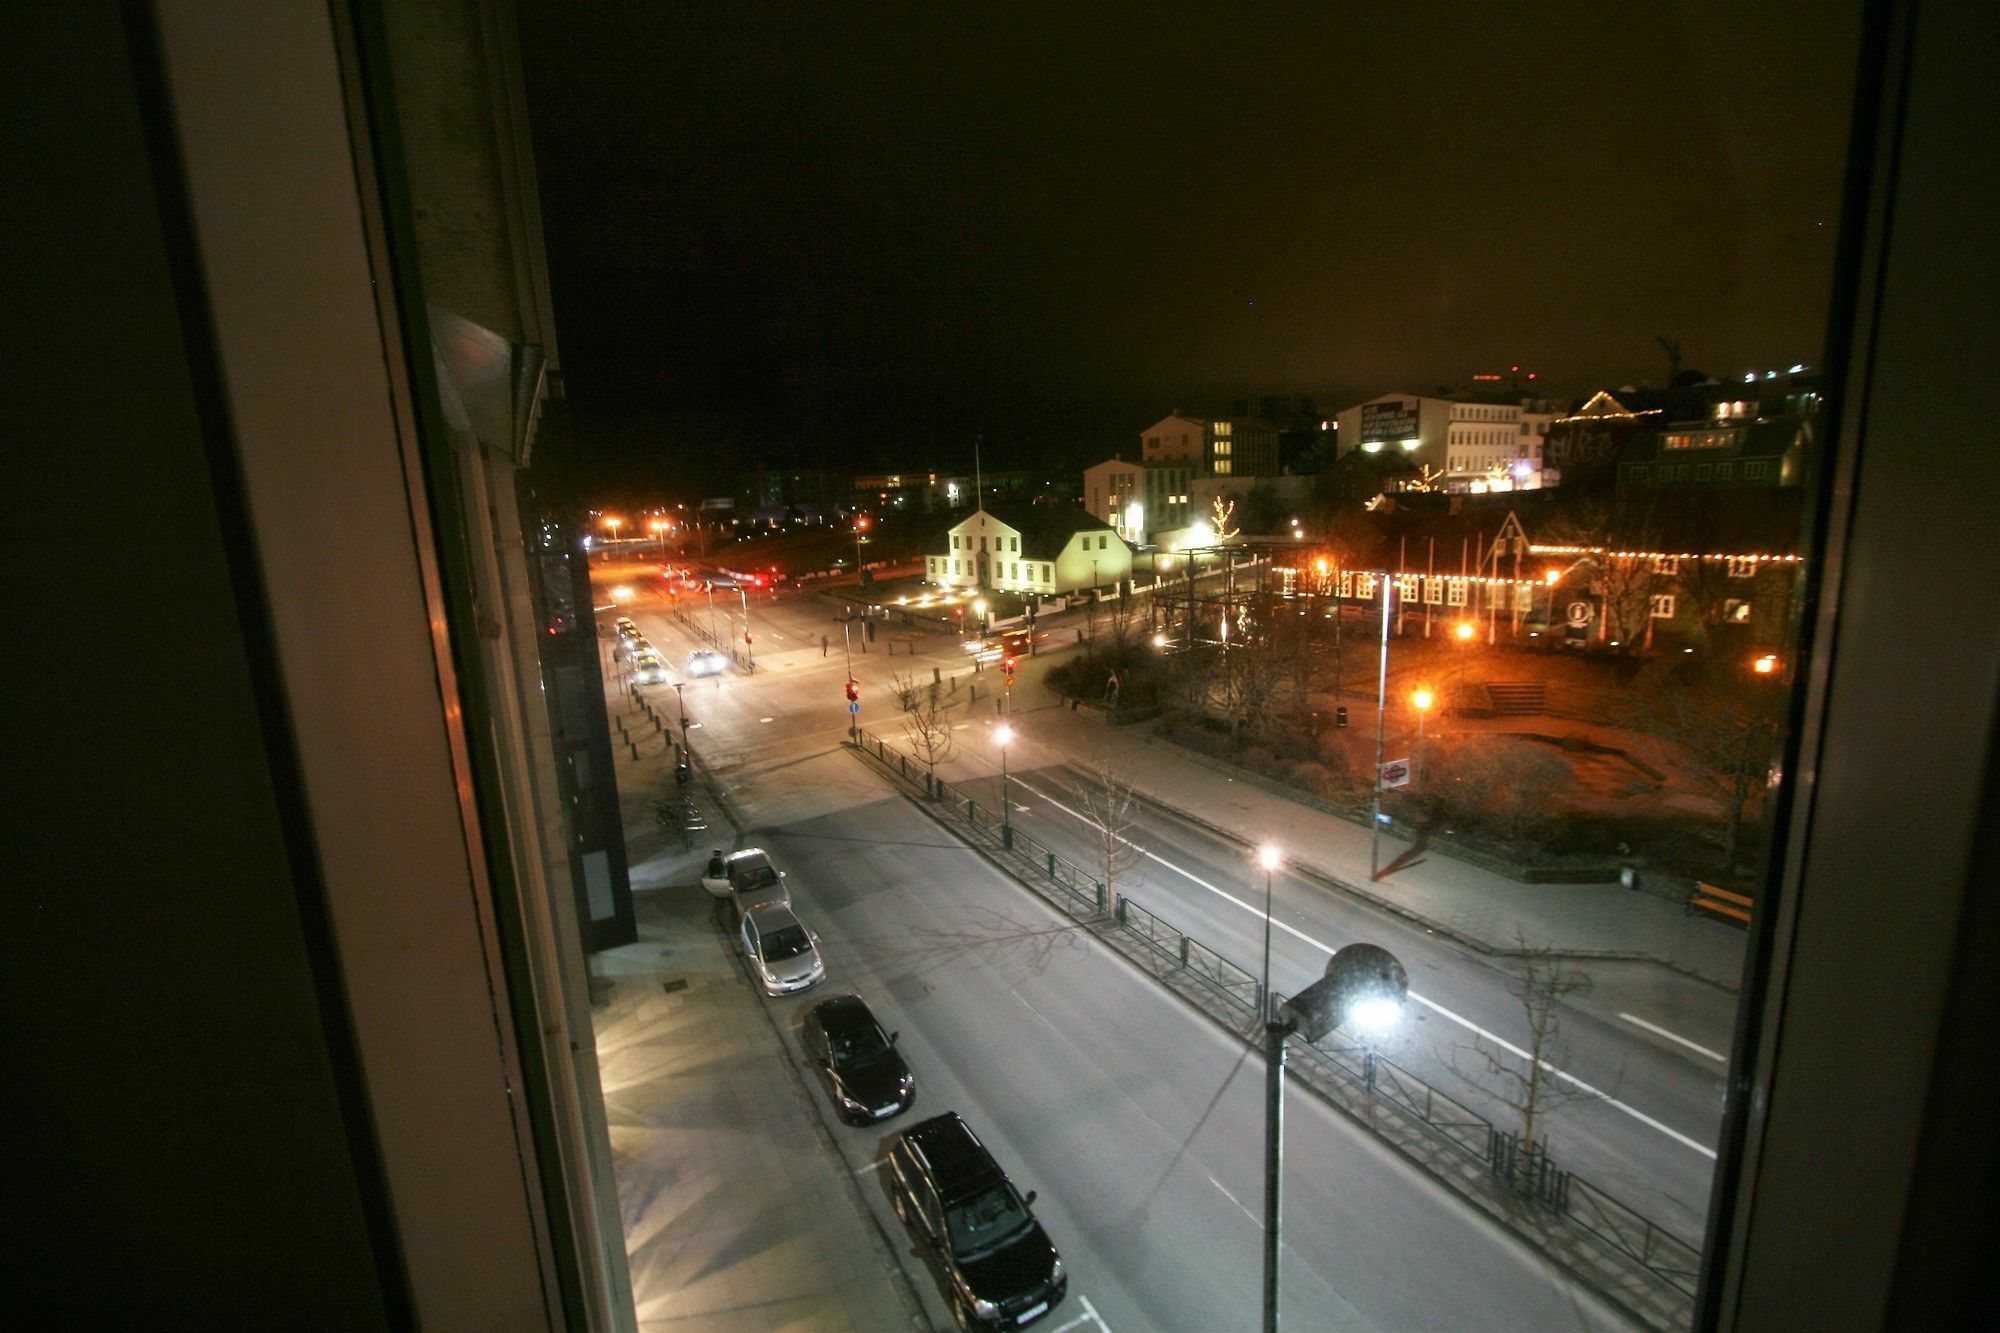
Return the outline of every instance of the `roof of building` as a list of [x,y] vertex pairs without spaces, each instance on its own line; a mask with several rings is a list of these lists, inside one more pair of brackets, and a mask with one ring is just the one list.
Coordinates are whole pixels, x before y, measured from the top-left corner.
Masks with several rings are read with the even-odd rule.
[[1161,462],[1150,462],[1137,459],[1127,460],[1118,455],[1082,469],[1086,473],[1111,465],[1145,471],[1186,471],[1195,465],[1193,460],[1184,460]]
[[[1022,558],[1054,561],[1077,533],[1115,533],[1114,529],[1079,506],[1065,506],[1034,504],[1001,504],[987,506],[982,512],[1022,536]],[[949,530],[955,531],[977,518],[982,511],[976,511],[954,520]]]

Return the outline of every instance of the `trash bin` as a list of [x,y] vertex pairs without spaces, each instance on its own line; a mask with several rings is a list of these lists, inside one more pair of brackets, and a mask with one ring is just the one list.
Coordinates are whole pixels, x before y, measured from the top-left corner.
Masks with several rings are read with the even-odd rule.
[[1621,868],[1619,874],[1620,885],[1625,889],[1632,890],[1638,888],[1638,873],[1636,867],[1628,865]]

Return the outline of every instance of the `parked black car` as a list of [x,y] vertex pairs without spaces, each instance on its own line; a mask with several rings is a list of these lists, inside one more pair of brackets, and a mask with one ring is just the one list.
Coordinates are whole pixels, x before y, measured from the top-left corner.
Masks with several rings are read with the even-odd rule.
[[804,1049],[844,1121],[859,1125],[886,1119],[908,1108],[914,1099],[915,1079],[895,1046],[897,1034],[886,1034],[866,1004],[857,995],[847,994],[819,1002],[806,1015],[803,1037]]
[[892,1199],[897,1212],[939,1274],[959,1325],[966,1329],[1001,1330],[1022,1327],[1048,1314],[1066,1294],[1067,1278],[1056,1249],[1030,1211],[1036,1193],[1021,1196],[972,1131],[954,1111],[918,1123],[895,1138],[889,1154]]

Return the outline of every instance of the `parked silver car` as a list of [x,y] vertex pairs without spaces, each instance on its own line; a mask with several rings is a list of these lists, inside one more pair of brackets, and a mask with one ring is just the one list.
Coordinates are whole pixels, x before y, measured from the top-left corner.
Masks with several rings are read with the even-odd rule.
[[772,902],[754,906],[745,911],[740,929],[740,942],[753,971],[766,993],[775,996],[793,993],[810,987],[824,978],[825,968],[817,948],[817,937],[800,923],[789,907]]

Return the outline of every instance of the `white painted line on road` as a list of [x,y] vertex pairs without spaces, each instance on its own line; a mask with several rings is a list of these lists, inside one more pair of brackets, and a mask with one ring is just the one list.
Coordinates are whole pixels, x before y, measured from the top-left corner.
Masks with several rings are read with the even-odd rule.
[[760,723],[769,723],[773,721],[773,717],[768,716],[764,716],[759,718]]
[[1710,1059],[1723,1064],[1727,1064],[1727,1057],[1668,1030],[1631,1014],[1621,1012],[1618,1016],[1622,1019],[1690,1049]]
[[[1541,1067],[1566,1082],[1712,1160],[1717,1158],[1716,1151],[1544,1060],[1539,1062]],[[1524,1061],[1531,1059],[1528,1052],[1412,990],[1408,997]],[[1120,841],[1206,890],[1262,919],[1261,909],[1225,891],[1121,836]],[[1101,825],[1034,786],[1026,779],[1015,779],[1023,786],[1035,791],[1056,808],[1103,832]],[[1335,951],[1332,947],[1272,917],[1271,925],[1330,955]]]
[[1049,1333],[1066,1333],[1087,1323],[1092,1324],[1106,1333],[1110,1333],[1109,1327],[1084,1295],[1079,1293],[1077,1299],[1082,1308],[1083,1313],[1049,1331]]
[[865,1166],[856,1169],[854,1174],[858,1176],[867,1174],[876,1171],[886,1164],[886,1159],[876,1159]]
[[1262,1225],[1262,1219],[1239,1200],[1211,1174],[1206,1177],[1230,1202],[1234,1204],[1254,1223],[1261,1229]]

